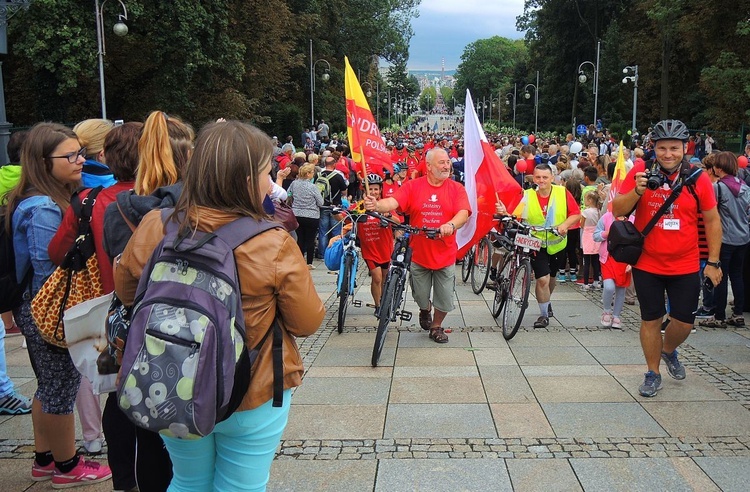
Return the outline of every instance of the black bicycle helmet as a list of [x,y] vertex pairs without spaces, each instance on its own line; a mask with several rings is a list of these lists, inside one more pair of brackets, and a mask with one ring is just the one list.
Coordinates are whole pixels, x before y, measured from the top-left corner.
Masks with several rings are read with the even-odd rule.
[[382,185],[383,181],[381,177],[377,174],[371,173],[372,174],[368,174],[367,179],[368,185],[370,185],[377,184]]
[[684,142],[688,141],[689,135],[689,131],[683,122],[679,120],[667,119],[669,120],[662,120],[655,125],[651,133],[651,140],[656,141],[668,139],[673,139],[680,140]]

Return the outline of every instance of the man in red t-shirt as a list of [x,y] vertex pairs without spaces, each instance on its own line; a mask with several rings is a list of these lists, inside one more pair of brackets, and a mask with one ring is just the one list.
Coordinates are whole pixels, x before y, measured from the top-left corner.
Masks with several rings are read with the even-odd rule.
[[[361,252],[371,276],[371,292],[375,306],[376,314],[379,308],[384,279],[389,266],[394,247],[393,233],[391,227],[382,227],[380,222],[377,218],[364,215],[359,219],[357,235],[360,241]],[[369,196],[377,200],[381,198],[383,179],[378,174],[369,174],[367,178],[369,189]],[[387,213],[386,216],[400,222],[399,215]]]
[[411,224],[418,228],[424,226],[440,229],[440,237],[433,241],[421,235],[412,236],[411,245],[413,249],[411,271],[412,295],[420,309],[419,321],[422,328],[430,331],[430,338],[438,343],[445,343],[449,340],[441,325],[447,313],[454,309],[455,263],[457,248],[455,232],[465,224],[471,212],[469,201],[464,187],[452,179],[452,164],[445,150],[435,148],[427,154],[427,173],[424,177],[408,181],[391,197],[377,200],[371,197],[365,198],[365,208],[383,213],[400,208],[409,215]]
[[[703,216],[708,244],[708,260],[703,274],[717,286],[722,276],[721,265],[719,261],[722,235],[721,221],[716,206],[716,200],[710,178],[702,172],[693,185],[686,186],[674,203],[645,238],[642,253],[632,272],[641,311],[640,339],[648,369],[639,391],[642,396],[653,397],[661,387],[660,358],[664,361],[671,377],[680,380],[686,378],[685,370],[677,358],[677,348],[688,336],[693,326],[700,290],[698,236],[698,206]],[[635,208],[635,227],[641,231],[671,194],[671,188],[696,171],[685,160],[685,144],[689,134],[684,124],[678,120],[665,120],[655,124],[650,137],[654,143],[655,161],[633,166],[612,203],[614,216],[626,215]],[[665,310],[664,300],[665,292],[670,306],[670,322],[667,326],[663,340],[660,330]],[[652,190],[647,187],[647,167],[659,177],[664,184]]]

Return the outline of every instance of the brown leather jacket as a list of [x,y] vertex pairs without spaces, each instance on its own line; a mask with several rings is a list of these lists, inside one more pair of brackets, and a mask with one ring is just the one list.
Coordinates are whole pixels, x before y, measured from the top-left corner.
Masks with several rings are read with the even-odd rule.
[[[325,314],[324,306],[315,290],[310,273],[296,243],[288,233],[280,228],[262,233],[238,247],[235,252],[247,332],[247,345],[252,348],[270,327],[276,311],[280,313],[283,336],[284,389],[301,385],[303,370],[302,361],[294,337],[310,336],[319,328]],[[138,282],[144,266],[155,248],[164,236],[161,211],[157,210],[149,213],[144,217],[125,249],[115,271],[115,290],[124,304],[129,306],[133,303]],[[250,387],[238,410],[254,409],[273,398],[272,335],[261,348]],[[200,230],[212,231],[236,218],[238,215],[200,207],[198,213]]]

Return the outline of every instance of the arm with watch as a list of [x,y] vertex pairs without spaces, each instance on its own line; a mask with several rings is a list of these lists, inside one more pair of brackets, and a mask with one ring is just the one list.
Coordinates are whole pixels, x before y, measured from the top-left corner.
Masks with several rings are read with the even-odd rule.
[[440,226],[440,230],[441,236],[449,236],[455,234],[456,230],[462,227],[467,221],[470,213],[466,210],[460,210],[451,220],[444,224]]
[[721,264],[719,260],[722,240],[722,229],[721,222],[717,207],[713,207],[712,209],[702,212],[706,233],[706,237],[708,245],[708,260],[704,269],[704,276],[709,277],[715,287],[721,282],[722,276]]

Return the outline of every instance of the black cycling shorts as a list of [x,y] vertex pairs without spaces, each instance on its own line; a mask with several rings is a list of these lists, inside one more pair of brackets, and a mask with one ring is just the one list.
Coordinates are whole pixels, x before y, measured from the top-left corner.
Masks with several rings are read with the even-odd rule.
[[546,248],[541,248],[530,261],[536,278],[538,279],[552,273],[557,274],[561,262],[564,258],[565,249],[552,255],[549,255]]
[[694,312],[698,306],[700,287],[700,281],[698,272],[681,275],[659,275],[632,268],[633,281],[640,306],[642,321],[651,321],[663,318],[666,313],[665,296],[669,301],[669,317],[688,324],[693,324],[695,319]]

